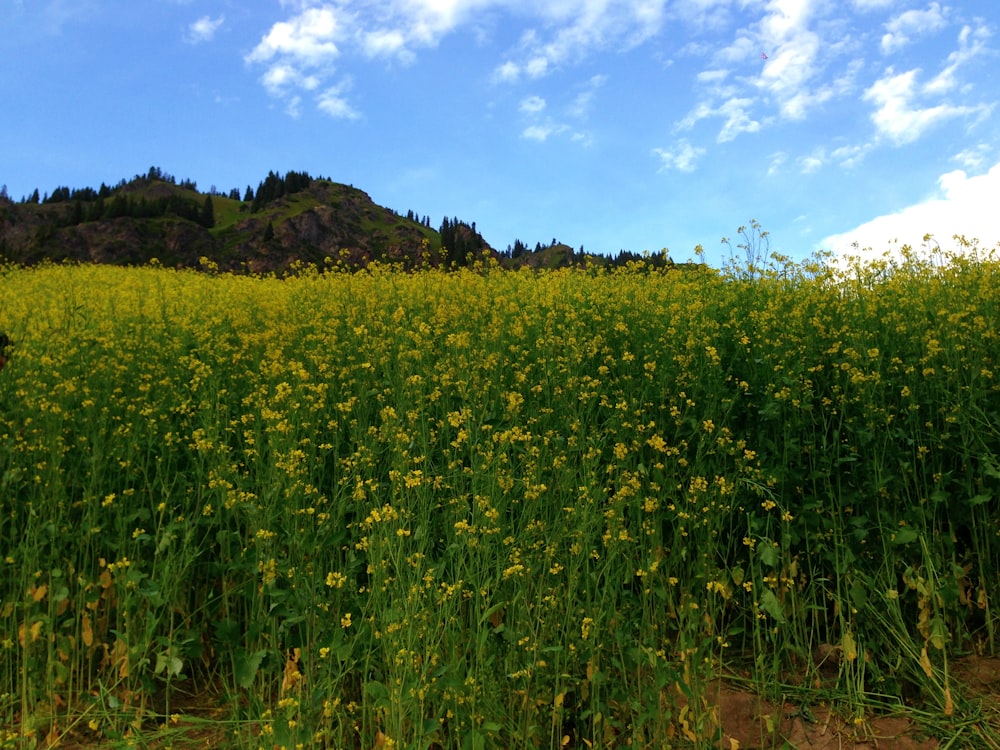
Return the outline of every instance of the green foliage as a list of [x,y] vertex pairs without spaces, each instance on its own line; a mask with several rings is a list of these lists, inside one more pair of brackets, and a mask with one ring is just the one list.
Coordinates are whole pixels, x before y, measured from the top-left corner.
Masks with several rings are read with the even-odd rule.
[[257,212],[270,203],[286,195],[291,195],[303,191],[310,186],[312,179],[306,172],[289,171],[283,178],[272,171],[268,175],[259,185],[251,202],[251,212]]

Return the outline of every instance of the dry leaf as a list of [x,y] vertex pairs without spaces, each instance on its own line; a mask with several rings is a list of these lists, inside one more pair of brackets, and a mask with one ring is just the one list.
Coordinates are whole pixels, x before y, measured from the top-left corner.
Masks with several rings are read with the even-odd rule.
[[932,677],[932,666],[929,657],[926,645],[926,643],[922,649],[919,661],[920,665],[928,678]]
[[301,653],[300,648],[295,648],[286,663],[284,670],[284,676],[281,688],[281,694],[283,695],[289,690],[296,688],[299,684],[303,677],[298,668],[298,663]]
[[81,637],[84,644],[88,648],[92,646],[93,642],[93,631],[89,615],[83,613],[82,617],[81,628]]

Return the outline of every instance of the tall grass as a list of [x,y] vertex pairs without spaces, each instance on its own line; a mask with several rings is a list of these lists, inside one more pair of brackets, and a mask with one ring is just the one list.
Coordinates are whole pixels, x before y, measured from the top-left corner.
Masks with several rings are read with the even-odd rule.
[[457,272],[306,273],[288,280],[88,266],[5,270],[0,280],[2,323],[17,345],[0,381],[0,726],[0,747],[52,741],[65,733],[126,745],[184,723],[200,704],[238,747],[703,747],[719,738],[719,718],[707,698],[711,680],[733,671],[749,676],[762,695],[793,688],[805,697],[836,694],[859,722],[879,707],[916,703],[945,720],[964,710],[948,661],[969,650],[997,653],[1000,552],[1000,264],[958,257],[941,266],[911,258],[895,268],[880,263],[841,274],[800,265],[744,276],[710,271],[588,270],[512,273],[484,267]]

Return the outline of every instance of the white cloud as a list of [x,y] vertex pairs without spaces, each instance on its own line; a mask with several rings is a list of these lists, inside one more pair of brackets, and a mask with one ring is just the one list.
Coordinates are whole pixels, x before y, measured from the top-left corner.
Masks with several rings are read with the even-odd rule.
[[890,54],[906,46],[912,41],[912,37],[934,32],[942,28],[946,25],[945,13],[947,9],[943,10],[938,2],[932,2],[926,10],[910,10],[900,13],[885,24],[886,31],[881,40],[881,49],[884,54]]
[[913,69],[897,75],[890,66],[885,75],[864,92],[863,99],[876,105],[871,117],[879,135],[885,137],[898,146],[918,140],[925,131],[944,120],[981,112],[982,108],[945,104],[921,107],[917,102],[923,89],[918,89],[915,81],[920,69]]
[[354,120],[360,118],[360,113],[351,106],[344,95],[351,87],[351,79],[344,79],[340,83],[325,90],[316,98],[318,108],[323,112],[333,118]]
[[370,57],[382,56],[387,57],[398,55],[402,56],[406,62],[413,62],[413,56],[406,48],[406,38],[402,31],[395,29],[387,30],[383,29],[364,33],[361,38],[364,51]]
[[339,55],[338,43],[345,35],[345,29],[332,6],[307,8],[292,19],[274,24],[268,33],[245,59],[251,63],[268,62],[276,58],[290,59],[301,65],[313,67],[329,64]]
[[520,67],[512,61],[508,61],[497,68],[494,73],[495,80],[503,82],[514,82],[520,77]]
[[[860,254],[864,257],[880,257],[883,253],[892,249],[892,243],[920,248],[925,234],[931,234],[944,250],[959,251],[952,239],[955,235],[963,235],[969,240],[978,239],[980,247],[995,248],[1000,241],[1000,216],[995,209],[995,196],[1000,195],[1000,163],[996,163],[987,173],[971,177],[960,169],[941,175],[938,180],[938,189],[932,198],[893,213],[877,217],[849,231],[827,237],[819,245],[841,257]],[[859,253],[868,248],[870,252]]]
[[[341,0],[281,0],[281,5],[290,10],[290,17],[274,24],[245,59],[247,63],[269,66],[261,81],[274,94],[277,80],[294,87],[306,74],[327,78],[334,72],[333,64],[351,48],[370,58],[394,58],[406,64],[414,63],[419,49],[435,47],[448,35],[468,27],[479,40],[487,38],[490,14],[504,12],[532,24],[495,69],[494,81],[505,82],[541,78],[566,65],[607,50],[620,51],[640,45],[663,28],[667,0],[558,0],[541,4],[528,0],[395,0],[356,2]],[[594,86],[578,95],[575,110],[582,114],[587,110]]]
[[519,10],[537,16],[544,26],[553,31],[544,38],[535,28],[523,35],[519,43],[508,58],[495,70],[495,79],[514,82],[522,77],[538,79],[561,67],[603,50],[623,50],[638,46],[661,30],[665,19],[666,0],[563,0],[558,2],[536,3],[511,3]]
[[754,100],[750,98],[740,97],[733,97],[713,107],[709,102],[702,102],[676,125],[678,130],[691,130],[699,121],[712,117],[723,117],[724,122],[716,138],[718,143],[730,142],[743,133],[750,133],[759,131],[761,127],[761,122],[752,118],[750,113]]
[[203,16],[189,26],[186,38],[187,41],[193,44],[204,42],[208,42],[212,40],[217,30],[223,25],[225,18],[221,16],[215,19],[208,16]]
[[731,23],[732,17],[731,0],[673,0],[670,9],[671,15],[680,19],[691,26],[701,29],[720,29]]
[[[780,114],[786,119],[802,120],[816,107],[847,91],[850,87],[850,76],[840,78],[831,83],[818,83],[833,61],[843,62],[843,58],[837,58],[835,41],[827,37],[831,34],[822,24],[815,0],[772,0],[767,6],[768,12],[761,20],[755,32],[771,50],[766,61],[761,67],[756,83],[761,92],[777,103]],[[753,54],[752,48],[747,48],[747,55]]]
[[313,75],[306,74],[299,69],[291,65],[283,63],[275,63],[261,77],[261,82],[271,95],[278,98],[291,94],[292,89],[299,88],[309,91],[316,89],[320,83],[319,78]]
[[967,169],[979,169],[985,164],[989,154],[993,149],[987,144],[981,143],[961,151],[951,158]]
[[963,90],[957,78],[958,68],[985,52],[990,31],[982,25],[975,28],[965,25],[958,36],[958,47],[948,55],[946,65],[927,83],[918,86],[917,78],[922,71],[918,68],[897,74],[892,66],[887,68],[883,77],[876,81],[864,92],[863,99],[876,105],[871,117],[879,135],[898,145],[913,142],[922,136],[924,132],[943,120],[959,117],[982,116],[989,113],[994,105],[980,104],[974,106],[954,104],[940,100],[943,95]]
[[670,150],[659,148],[653,149],[652,153],[660,158],[661,164],[659,171],[675,170],[683,172],[693,172],[697,162],[705,153],[707,149],[692,146],[686,139],[682,139]]
[[818,170],[827,163],[827,156],[824,148],[818,147],[812,151],[809,155],[799,158],[799,163],[801,170],[804,174],[812,173]]
[[969,26],[964,26],[959,35],[959,48],[951,52],[947,58],[948,64],[925,87],[926,93],[941,94],[948,93],[958,86],[955,75],[958,68],[984,52],[986,48],[986,40],[990,34],[989,30],[981,25],[975,29]]
[[[275,23],[258,44],[244,59],[249,64],[265,64],[267,68],[260,78],[261,83],[271,96],[285,100],[287,113],[293,117],[300,117],[302,98],[299,92],[313,92],[320,88],[334,71],[334,61],[342,54],[338,45],[348,38],[347,27],[344,20],[333,6],[325,5],[320,7],[303,7],[299,13],[287,21]],[[359,115],[342,96],[343,92],[350,86],[342,84],[328,88],[316,98],[317,107],[324,113],[337,118],[356,119]]]
[[533,115],[537,114],[543,111],[546,106],[546,102],[544,98],[537,96],[529,96],[521,101],[519,108],[522,113]]
[[796,160],[800,170],[804,174],[813,173],[830,164],[835,164],[845,169],[850,169],[858,166],[872,149],[872,144],[866,143],[858,145],[843,145],[828,151],[825,146],[818,146],[814,148],[806,155],[800,157]]
[[569,110],[570,115],[579,118],[583,118],[588,114],[592,106],[598,90],[605,85],[608,79],[607,75],[594,75],[583,85],[582,89],[575,98]]
[[522,137],[526,139],[542,142],[546,141],[550,136],[565,132],[568,128],[564,125],[552,123],[545,123],[531,125],[525,128],[522,132]]
[[848,169],[854,168],[860,164],[871,150],[873,146],[869,143],[858,145],[843,146],[835,149],[831,152],[831,159],[836,162],[841,166]]
[[[856,79],[863,67],[862,61],[842,53],[848,42],[843,30],[844,18],[829,18],[830,5],[816,0],[770,0],[743,6],[751,8],[762,6],[762,13],[757,21],[736,30],[732,43],[710,53],[710,65],[695,78],[707,95],[697,107],[677,124],[682,129],[708,116],[725,116],[717,138],[719,142],[731,141],[744,133],[758,132],[765,124],[778,119],[798,121],[805,119],[824,104],[853,92]],[[770,116],[757,114],[763,109],[775,112]]]
[[768,170],[767,176],[772,176],[779,173],[782,166],[787,160],[788,156],[787,152],[779,151],[771,155],[771,159]]
[[[546,99],[536,94],[523,98],[517,107],[529,124],[521,132],[522,138],[543,142],[553,136],[569,133],[570,141],[588,147],[593,141],[593,136],[588,132],[572,132],[573,128],[565,122],[560,122],[558,118],[546,114],[550,108]],[[564,107],[566,114],[573,118],[582,119],[586,117],[598,89],[605,84],[608,76],[594,75],[577,87],[579,91],[570,104]]]

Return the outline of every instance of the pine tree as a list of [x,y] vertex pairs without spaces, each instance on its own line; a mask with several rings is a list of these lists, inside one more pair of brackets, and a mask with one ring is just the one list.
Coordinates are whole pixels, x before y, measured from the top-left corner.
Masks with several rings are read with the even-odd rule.
[[199,221],[201,225],[207,228],[212,228],[215,224],[214,208],[211,194],[207,195],[204,202]]

